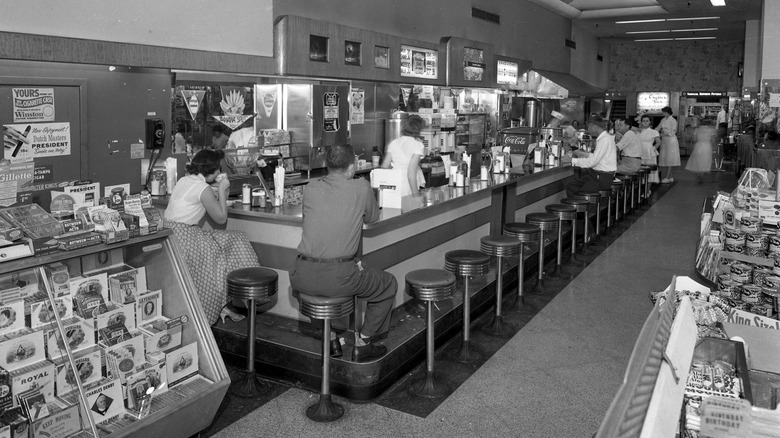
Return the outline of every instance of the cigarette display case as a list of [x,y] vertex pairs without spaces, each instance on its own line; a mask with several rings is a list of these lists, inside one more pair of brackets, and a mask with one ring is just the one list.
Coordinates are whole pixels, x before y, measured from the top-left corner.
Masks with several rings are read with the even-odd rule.
[[229,377],[198,299],[183,256],[168,229],[155,234],[136,237],[114,244],[105,244],[0,263],[0,386],[5,386],[0,404],[7,408],[0,421],[12,428],[29,428],[30,437],[105,436],[152,436],[189,437],[208,427],[229,387]]

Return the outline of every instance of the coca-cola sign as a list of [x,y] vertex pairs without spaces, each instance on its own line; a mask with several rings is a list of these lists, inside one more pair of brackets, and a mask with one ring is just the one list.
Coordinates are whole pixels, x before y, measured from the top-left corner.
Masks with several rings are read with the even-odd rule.
[[527,144],[527,136],[517,135],[504,135],[502,145],[523,145]]

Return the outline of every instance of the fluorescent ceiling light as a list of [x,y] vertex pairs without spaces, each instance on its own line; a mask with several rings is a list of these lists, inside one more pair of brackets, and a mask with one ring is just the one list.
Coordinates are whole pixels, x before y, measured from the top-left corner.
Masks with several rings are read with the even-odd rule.
[[715,16],[712,16],[708,17],[699,17],[677,18],[671,18],[665,20],[667,21],[687,21],[708,20],[717,20],[721,18],[716,16]]
[[675,38],[673,39],[677,41],[680,40],[704,40],[715,39],[717,38],[713,36],[710,36],[706,37],[681,37]]
[[646,42],[665,41],[672,41],[675,39],[671,38],[659,38],[657,39],[636,39],[633,41],[638,42]]
[[712,6],[717,6],[715,7],[722,6],[726,6],[725,0],[710,0]]
[[645,20],[637,20],[621,21],[617,21],[614,23],[619,24],[632,24],[643,23],[660,22],[667,21],[664,19],[647,19]]
[[647,34],[659,33],[682,32],[696,32],[711,31],[715,31],[719,28],[698,28],[696,29],[672,29],[658,30],[636,31],[627,31],[626,34]]
[[642,34],[661,33],[667,33],[671,32],[671,31],[667,29],[665,30],[659,30],[639,31],[627,31],[626,34]]
[[697,29],[674,29],[670,31],[673,32],[697,32],[712,31],[716,31],[719,29],[717,28],[699,28]]

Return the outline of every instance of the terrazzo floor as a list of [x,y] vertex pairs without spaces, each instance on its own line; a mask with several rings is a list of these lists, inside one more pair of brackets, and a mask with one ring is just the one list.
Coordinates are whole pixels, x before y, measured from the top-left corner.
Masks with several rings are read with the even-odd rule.
[[653,205],[566,286],[518,332],[426,417],[412,415],[374,403],[355,403],[335,397],[345,408],[345,416],[332,423],[315,423],[305,416],[306,408],[318,400],[318,394],[292,387],[211,436],[229,438],[266,436],[288,437],[591,437],[596,431],[620,384],[636,338],[652,306],[647,294],[665,289],[675,274],[695,277],[693,265],[703,200],[718,190],[731,191],[736,185],[736,176],[730,170],[706,175],[704,184],[698,184],[694,175],[681,170],[674,172],[675,183],[664,196]]

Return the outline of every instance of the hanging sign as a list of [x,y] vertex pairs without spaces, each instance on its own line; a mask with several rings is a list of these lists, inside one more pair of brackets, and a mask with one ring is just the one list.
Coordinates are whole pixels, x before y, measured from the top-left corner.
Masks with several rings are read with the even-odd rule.
[[33,162],[27,162],[25,163],[13,163],[0,165],[0,207],[7,207],[15,205],[23,201],[19,196],[20,192],[27,191],[26,187],[32,186],[34,175],[34,166]]
[[518,64],[513,62],[498,60],[497,63],[497,83],[500,84],[513,85],[517,85],[518,73]]
[[428,79],[437,79],[438,73],[438,68],[437,64],[438,58],[438,51],[429,49],[402,45],[400,53],[400,64],[401,76],[408,77],[412,77]]
[[203,98],[206,92],[202,90],[181,90],[180,92],[183,98],[187,108],[192,118],[195,119],[200,107]]
[[13,119],[15,123],[28,122],[41,122],[54,121],[55,117],[54,96],[54,88],[12,88],[13,100]]
[[221,86],[222,99],[220,105],[224,115],[220,116],[213,116],[214,119],[233,130],[237,129],[247,120],[253,117],[253,114],[244,115],[244,111],[246,106],[246,91],[244,87],[231,87]]
[[339,96],[337,92],[327,92],[323,94],[323,115],[324,123],[323,128],[325,132],[335,132],[339,130],[339,123],[338,119],[339,111]]
[[364,124],[364,101],[365,93],[364,89],[357,88],[353,88],[351,92],[351,101],[350,124]]
[[29,144],[20,141],[16,148],[4,150],[4,158],[16,162],[30,161],[36,158],[54,156],[63,156],[71,154],[70,122],[62,122],[60,123],[52,123],[4,125],[20,132],[25,132]]

